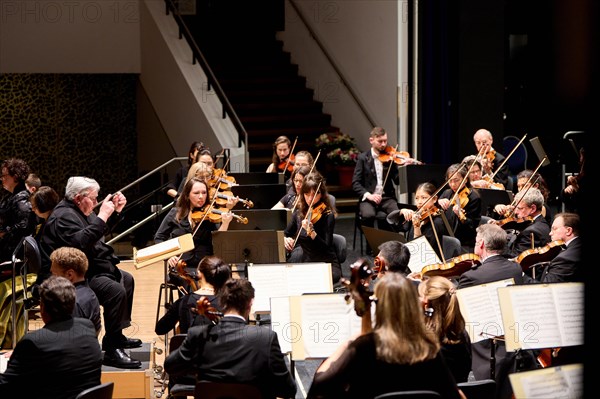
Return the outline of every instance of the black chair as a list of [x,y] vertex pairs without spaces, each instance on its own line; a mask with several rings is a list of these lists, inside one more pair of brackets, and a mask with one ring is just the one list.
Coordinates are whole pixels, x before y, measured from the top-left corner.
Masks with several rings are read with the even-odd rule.
[[207,381],[200,381],[196,383],[195,389],[194,398],[199,399],[262,399],[262,395],[259,389],[255,386],[247,384],[235,383],[209,382]]
[[458,238],[444,235],[442,238],[442,250],[445,258],[448,260],[457,256],[461,254],[462,250],[461,243]]
[[468,382],[458,383],[458,388],[462,390],[462,391],[468,399],[481,399],[494,398],[496,395],[496,381],[492,379],[486,379],[484,380],[472,381]]
[[77,395],[75,399],[112,399],[113,395],[114,387],[114,382],[107,382],[84,390]]
[[400,391],[387,393],[376,396],[374,399],[430,399],[443,398],[438,392],[429,390],[414,390],[412,391]]
[[[195,390],[195,386],[193,383],[189,384],[179,382],[175,379],[169,383],[169,393],[167,398],[171,398],[193,396]],[[170,339],[169,344],[169,351],[170,353],[176,350],[182,344],[185,339],[187,335],[185,334],[176,334]]]
[[[362,217],[360,213],[360,201],[359,201],[356,208],[355,217],[354,229],[353,242],[353,249],[356,249],[356,242],[357,232],[359,233],[360,247],[360,254],[364,254],[363,243],[364,234],[362,230]],[[382,211],[377,211],[375,219],[376,219],[376,223],[379,229],[381,223],[385,223],[386,225],[390,225],[387,221],[387,214]],[[374,252],[377,249],[372,249]]]

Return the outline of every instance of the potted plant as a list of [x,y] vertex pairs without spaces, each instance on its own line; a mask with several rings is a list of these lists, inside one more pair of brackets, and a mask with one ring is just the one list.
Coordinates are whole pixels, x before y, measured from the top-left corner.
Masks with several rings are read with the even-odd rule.
[[319,136],[316,140],[316,146],[326,158],[327,164],[333,166],[332,170],[336,170],[339,175],[339,184],[342,186],[350,186],[355,165],[360,151],[356,145],[353,136],[339,132],[333,133],[325,133]]

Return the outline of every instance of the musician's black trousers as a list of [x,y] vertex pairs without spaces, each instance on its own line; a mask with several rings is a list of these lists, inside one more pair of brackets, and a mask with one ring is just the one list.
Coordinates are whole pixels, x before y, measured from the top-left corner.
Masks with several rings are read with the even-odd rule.
[[103,347],[114,348],[114,344],[122,337],[122,330],[131,325],[131,317],[134,288],[134,280],[132,275],[126,271],[120,270],[122,277],[120,282],[115,281],[111,276],[98,275],[94,277],[89,281],[89,285],[96,295],[100,304],[103,308],[103,315],[105,334],[103,341]]

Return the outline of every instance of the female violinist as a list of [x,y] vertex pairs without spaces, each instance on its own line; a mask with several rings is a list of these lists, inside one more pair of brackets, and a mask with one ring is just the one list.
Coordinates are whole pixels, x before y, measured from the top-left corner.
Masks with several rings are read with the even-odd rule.
[[167,185],[167,194],[175,199],[180,191],[179,188],[181,187],[190,167],[195,161],[195,159],[199,151],[205,149],[205,147],[203,143],[199,141],[192,142],[188,151],[188,156],[187,165],[180,167],[176,173],[175,179]]
[[[212,232],[217,230],[226,231],[233,218],[233,214],[229,212],[221,213],[221,223],[213,223],[208,216],[199,216],[195,214],[211,212],[207,208],[212,205],[208,200],[209,189],[206,182],[193,176],[185,185],[183,191],[177,201],[177,206],[169,211],[161,223],[154,238],[156,244],[188,233],[193,233],[194,249],[179,256],[175,256],[168,259],[168,265],[175,270],[179,261],[184,261],[186,265],[185,269],[188,275],[193,276],[200,260],[205,256],[213,255]],[[185,281],[178,280],[180,286],[190,287]]]
[[292,180],[294,189],[293,192],[289,192],[282,197],[271,209],[296,209],[298,201],[304,179],[304,177],[310,173],[311,169],[309,166],[303,166],[295,169],[292,173],[291,180]]
[[[424,235],[436,253],[441,259],[441,255],[436,238],[436,233],[441,244],[443,234],[444,236],[449,234],[441,217],[441,211],[436,205],[437,200],[436,189],[432,183],[426,182],[419,185],[415,192],[415,204],[418,210],[414,211],[405,207],[398,212],[403,216],[398,223],[399,230],[404,232],[408,241],[410,241]],[[433,222],[433,226],[428,215],[431,215]],[[392,220],[394,212],[388,216]]]
[[322,262],[331,263],[333,283],[338,282],[341,277],[341,266],[334,251],[333,236],[335,225],[335,210],[330,200],[324,180],[321,174],[317,172],[312,172],[305,177],[301,188],[299,204],[293,214],[290,222],[285,230],[285,246],[287,251],[292,251],[297,242],[302,249],[302,262]]
[[279,136],[275,141],[273,145],[273,151],[272,162],[269,166],[266,171],[268,173],[283,173],[290,172],[284,168],[291,166],[293,169],[293,164],[290,158],[290,162],[287,162],[291,154],[292,148],[292,144],[290,140],[287,136]]
[[[291,173],[293,174],[295,170],[301,167],[306,166],[304,167],[314,168],[314,163],[315,161],[312,155],[307,151],[298,151],[295,155],[292,171]],[[296,190],[291,176],[286,182],[287,193],[296,194]]]
[[481,199],[476,191],[471,188],[468,176],[468,170],[462,163],[450,165],[446,172],[446,176],[449,188],[443,191],[438,201],[439,205],[444,211],[450,225],[454,230],[454,234],[461,242],[463,248],[468,252],[472,252],[475,242],[475,229],[479,225],[481,218]]

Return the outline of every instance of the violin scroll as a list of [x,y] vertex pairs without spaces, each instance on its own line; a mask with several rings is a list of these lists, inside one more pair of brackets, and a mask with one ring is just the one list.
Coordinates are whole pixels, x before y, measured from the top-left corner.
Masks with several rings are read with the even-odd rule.
[[223,317],[223,313],[219,311],[214,307],[212,305],[209,300],[206,296],[201,296],[196,303],[196,307],[191,309],[193,313],[207,317],[213,324],[217,324],[219,320]]

